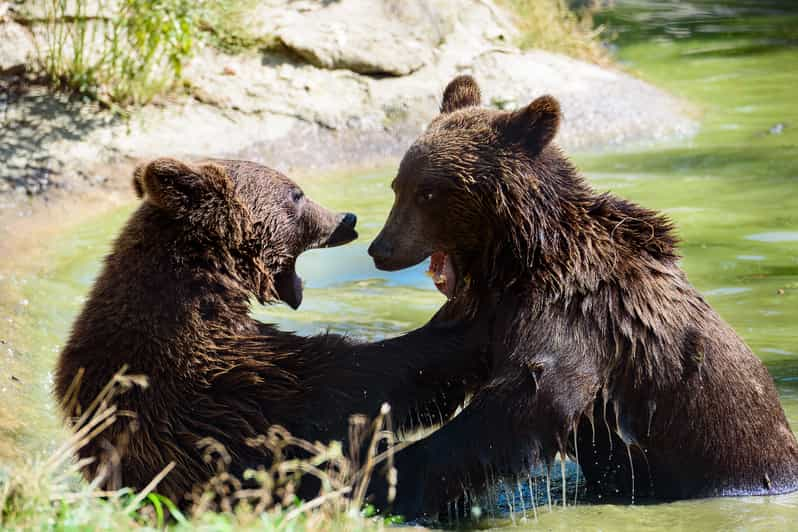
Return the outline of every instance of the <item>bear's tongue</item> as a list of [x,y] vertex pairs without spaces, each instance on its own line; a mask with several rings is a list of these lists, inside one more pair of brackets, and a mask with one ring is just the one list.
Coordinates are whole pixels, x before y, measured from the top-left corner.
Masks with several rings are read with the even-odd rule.
[[437,289],[449,299],[453,299],[457,278],[449,255],[444,252],[436,252],[431,255],[430,264],[427,274],[432,278]]
[[275,286],[280,299],[286,303],[294,309],[297,309],[301,304],[303,296],[303,284],[301,279],[293,269],[279,273],[275,278]]

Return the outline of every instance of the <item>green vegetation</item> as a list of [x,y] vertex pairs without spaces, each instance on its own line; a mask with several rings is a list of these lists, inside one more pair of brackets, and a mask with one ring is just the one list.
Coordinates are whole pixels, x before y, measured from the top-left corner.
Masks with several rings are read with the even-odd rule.
[[524,49],[537,48],[559,53],[600,64],[610,63],[609,55],[599,38],[603,28],[594,28],[591,8],[571,9],[565,0],[500,0],[515,13],[517,25],[522,33],[518,45]]
[[[110,426],[129,417],[130,413],[117,410],[113,398],[134,387],[147,387],[147,379],[139,375],[126,375],[122,369],[73,424],[71,436],[47,457],[0,472],[0,528],[31,529],[66,529],[155,527],[160,529],[167,525],[188,529],[210,527],[220,530],[256,529],[283,530],[375,530],[382,527],[384,520],[373,517],[373,509],[362,510],[369,481],[377,465],[387,461],[391,478],[396,479],[396,471],[391,467],[393,452],[393,433],[385,430],[390,411],[386,404],[372,424],[363,416],[353,416],[350,432],[357,448],[364,442],[370,443],[361,463],[354,462],[345,456],[340,443],[325,444],[312,443],[293,437],[283,428],[275,426],[249,444],[268,450],[273,459],[269,467],[245,472],[244,476],[251,484],[244,485],[226,472],[230,457],[222,446],[211,440],[204,441],[205,460],[215,468],[215,476],[191,497],[190,519],[169,499],[157,494],[158,483],[175,467],[171,462],[138,494],[128,489],[108,492],[100,489],[102,479],[113,477],[113,463],[99,465],[96,481],[87,484],[80,481],[80,469],[92,460],[72,461],[78,450]],[[321,491],[317,498],[304,502],[297,499],[295,489],[303,475],[311,475],[320,481]],[[377,450],[383,439],[388,442],[388,450],[380,454]],[[289,454],[297,450],[309,458],[291,458]],[[73,390],[80,384],[77,378]]]
[[[56,84],[108,103],[144,103],[173,86],[180,78],[185,61],[190,57],[196,37],[196,11],[188,0],[122,0],[117,7],[98,20],[86,16],[87,0],[53,0],[47,3],[47,29],[48,45],[43,57],[46,74]],[[63,23],[68,8],[75,6],[74,23]]]
[[48,78],[60,88],[65,88],[90,97],[108,105],[142,104],[177,87],[181,81],[183,68],[194,52],[197,42],[205,40],[225,50],[234,51],[258,45],[247,16],[257,5],[257,0],[234,0],[226,2],[179,0],[120,0],[116,2],[100,2],[95,13],[88,13],[89,0],[47,0],[45,5],[46,23],[44,28],[47,44],[41,55],[42,66]]
[[160,529],[166,526],[179,530],[210,529],[221,531],[246,530],[298,531],[305,530],[374,531],[384,529],[383,520],[367,517],[365,513],[334,512],[305,505],[294,504],[288,508],[276,507],[270,511],[258,512],[251,506],[242,503],[232,512],[206,511],[187,518],[169,500],[154,493],[141,497],[127,490],[103,494],[93,493],[86,487],[69,489],[69,479],[23,474],[15,470],[11,479],[0,477],[0,528],[27,530],[124,530],[136,528]]
[[208,42],[214,46],[229,53],[239,53],[246,50],[269,45],[274,43],[264,41],[264,37],[257,34],[251,16],[261,0],[237,0],[222,2],[214,2],[210,0],[206,0],[195,5],[203,5],[200,28],[206,32],[205,37]]

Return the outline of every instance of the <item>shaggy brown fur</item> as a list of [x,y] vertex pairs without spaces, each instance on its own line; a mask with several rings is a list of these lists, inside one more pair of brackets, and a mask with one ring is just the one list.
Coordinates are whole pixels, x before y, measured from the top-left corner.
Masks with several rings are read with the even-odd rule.
[[783,413],[773,381],[761,362],[690,284],[677,263],[676,241],[667,218],[609,194],[596,194],[558,148],[550,143],[561,119],[557,101],[548,95],[513,113],[479,108],[479,90],[472,78],[460,76],[446,90],[441,113],[406,153],[393,186],[397,198],[385,227],[369,249],[378,267],[391,270],[407,267],[438,251],[448,253],[457,276],[455,295],[441,311],[454,316],[474,312],[489,293],[500,293],[501,303],[493,333],[491,369],[469,406],[445,427],[398,455],[399,481],[395,511],[410,516],[432,512],[467,489],[481,490],[487,484],[486,472],[511,475],[541,464],[550,466],[557,451],[578,461],[593,493],[672,499],[713,496],[784,493],[798,488],[798,445]]
[[159,492],[183,504],[185,495],[213,475],[214,466],[205,462],[199,445],[204,438],[212,438],[224,445],[231,456],[230,472],[238,476],[246,469],[269,464],[266,450],[246,445],[245,439],[264,434],[271,424],[280,424],[299,437],[312,441],[346,440],[350,414],[375,415],[383,402],[389,402],[397,424],[439,422],[463,400],[468,375],[478,373],[478,344],[467,339],[487,336],[487,328],[465,337],[470,324],[435,321],[400,338],[369,344],[356,344],[346,338],[330,334],[307,338],[281,331],[248,317],[252,295],[264,303],[282,300],[296,307],[301,301],[301,285],[293,270],[297,255],[309,248],[343,244],[355,238],[353,215],[335,215],[306,198],[293,182],[273,170],[249,162],[219,161],[192,166],[162,158],[136,170],[133,186],[144,200],[118,238],[58,361],[55,390],[63,402],[75,377],[84,371],[75,403],[65,404],[67,417],[83,412],[115,373],[126,365],[130,374],[146,374],[150,385],[145,389],[136,388],[118,397],[117,407],[136,416],[133,422],[126,415],[80,450],[80,459],[97,458],[84,472],[92,480],[102,464],[119,463],[104,486],[142,488],[172,460],[178,465],[158,486]]

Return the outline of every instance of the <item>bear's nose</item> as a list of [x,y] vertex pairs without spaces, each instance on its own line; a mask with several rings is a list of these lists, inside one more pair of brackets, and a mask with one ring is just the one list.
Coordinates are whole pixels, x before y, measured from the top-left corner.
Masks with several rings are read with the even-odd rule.
[[368,248],[368,254],[372,257],[376,259],[389,259],[393,254],[393,246],[381,238],[377,238]]
[[345,213],[340,223],[352,229],[354,229],[356,225],[357,221],[357,216],[353,213]]
[[337,222],[335,227],[325,242],[321,247],[334,247],[348,243],[356,239],[359,236],[355,230],[357,219],[356,214],[350,213],[339,214],[336,218]]

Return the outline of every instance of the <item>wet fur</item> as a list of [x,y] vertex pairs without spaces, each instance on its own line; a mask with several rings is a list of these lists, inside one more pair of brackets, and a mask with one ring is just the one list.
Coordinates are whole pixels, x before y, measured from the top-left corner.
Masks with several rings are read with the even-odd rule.
[[[129,374],[146,374],[150,386],[124,392],[115,401],[120,413],[119,420],[79,450],[79,459],[96,459],[83,469],[87,479],[95,479],[101,465],[110,465],[112,473],[101,486],[143,488],[171,461],[177,465],[158,485],[158,492],[185,506],[187,494],[216,474],[215,466],[203,460],[202,440],[209,437],[224,445],[231,458],[229,471],[239,477],[245,469],[269,465],[270,457],[265,449],[249,445],[246,440],[264,434],[273,423],[284,426],[294,435],[310,441],[347,440],[350,414],[375,415],[384,401],[391,404],[394,423],[404,427],[442,422],[465,399],[467,375],[478,372],[477,341],[469,343],[463,322],[449,323],[439,319],[399,338],[363,345],[333,333],[305,338],[256,321],[248,315],[252,296],[267,304],[277,300],[274,276],[313,242],[328,216],[321,209],[309,221],[295,215],[282,203],[295,185],[283,175],[254,163],[227,160],[191,165],[170,159],[160,159],[135,170],[134,189],[144,200],[119,235],[58,360],[54,389],[67,417],[78,416],[124,364]],[[69,388],[83,371],[76,402],[64,404]]]
[[[798,488],[798,445],[784,415],[774,383],[763,364],[696,291],[678,265],[677,240],[666,217],[609,194],[596,194],[558,148],[551,143],[559,121],[559,107],[552,97],[543,97],[513,114],[479,108],[479,91],[474,80],[461,76],[447,88],[441,113],[404,156],[395,185],[398,196],[391,216],[374,246],[393,250],[392,265],[400,265],[402,249],[425,245],[417,240],[432,239],[434,248],[453,253],[460,280],[459,294],[440,311],[453,317],[475,312],[491,293],[501,301],[492,334],[491,368],[468,407],[443,428],[398,455],[398,497],[393,511],[409,516],[433,515],[447,502],[485,489],[494,476],[526,475],[532,466],[551,466],[557,452],[579,461],[592,494],[606,493],[628,500],[650,497],[668,499],[789,492]],[[421,235],[402,236],[393,224],[402,218],[404,235],[419,206],[405,201],[413,187],[439,183],[440,201]]]

